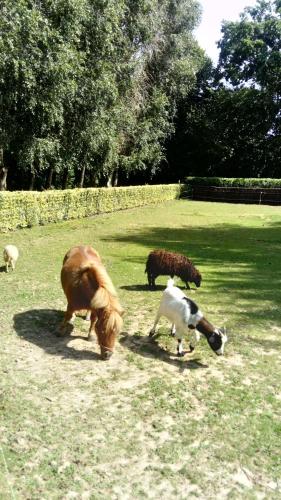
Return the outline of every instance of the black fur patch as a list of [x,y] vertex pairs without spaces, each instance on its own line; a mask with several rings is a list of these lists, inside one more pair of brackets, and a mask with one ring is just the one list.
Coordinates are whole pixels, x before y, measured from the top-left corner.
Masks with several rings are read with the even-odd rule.
[[198,311],[198,307],[195,302],[194,302],[190,299],[186,297],[183,297],[183,300],[186,300],[190,306],[191,314],[193,315],[197,313]]
[[214,332],[212,334],[207,336],[207,340],[212,350],[215,351],[219,350],[222,346],[222,337],[218,333]]

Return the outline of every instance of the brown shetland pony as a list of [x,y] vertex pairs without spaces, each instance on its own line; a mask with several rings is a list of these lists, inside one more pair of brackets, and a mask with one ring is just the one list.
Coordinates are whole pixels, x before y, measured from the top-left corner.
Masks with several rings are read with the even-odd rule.
[[77,246],[70,249],[64,257],[61,273],[61,279],[62,287],[67,298],[67,308],[64,319],[60,329],[60,335],[63,335],[66,331],[71,319],[75,317],[75,311],[83,310],[87,309],[91,314],[88,340],[93,340],[93,331],[96,331],[101,351],[101,355],[103,359],[108,359],[112,354],[116,337],[119,333],[122,327],[123,323],[122,317],[123,311],[118,300],[116,292],[111,280],[106,271],[101,261],[99,254],[90,246]]

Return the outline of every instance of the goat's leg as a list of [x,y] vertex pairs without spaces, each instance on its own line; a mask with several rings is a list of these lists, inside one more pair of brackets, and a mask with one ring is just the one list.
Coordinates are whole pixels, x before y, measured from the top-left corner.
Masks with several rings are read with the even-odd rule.
[[14,260],[11,260],[11,263],[12,271],[16,270],[15,269],[15,264]]
[[9,271],[9,264],[10,263],[6,262],[6,273],[10,272]]
[[152,337],[156,332],[156,327],[158,323],[161,316],[162,315],[158,312],[155,319],[154,324],[152,328],[149,333],[149,337]]
[[176,334],[176,329],[175,324],[172,324],[171,328],[171,332],[170,333],[172,337],[173,335],[173,338]]
[[92,320],[91,319],[91,312],[92,314],[91,310],[88,310],[86,316],[85,320],[88,321]]
[[199,332],[195,329],[194,329],[191,336],[189,347],[190,347],[190,351],[192,352],[195,348],[200,339],[200,332]]
[[183,343],[182,338],[178,338],[177,353],[177,354],[179,357],[183,357],[185,353],[184,352],[183,347]]

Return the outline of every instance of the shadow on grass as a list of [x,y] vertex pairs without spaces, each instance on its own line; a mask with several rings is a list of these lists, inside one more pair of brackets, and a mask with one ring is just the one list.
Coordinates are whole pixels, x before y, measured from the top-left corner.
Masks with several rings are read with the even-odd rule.
[[268,339],[264,338],[258,339],[260,338],[255,338],[248,336],[247,336],[245,340],[245,342],[256,347],[259,347],[263,349],[263,351],[268,352],[272,350],[274,350],[279,353],[281,350],[281,340],[275,340],[270,338]]
[[6,266],[1,266],[0,269],[0,273],[5,272],[6,272]]
[[118,288],[123,289],[129,291],[137,291],[141,292],[145,291],[152,292],[163,291],[166,287],[162,285],[155,285],[157,286],[153,289],[150,289],[148,285],[123,285],[125,286],[121,286]]
[[96,347],[95,343],[89,343],[86,337],[79,335],[57,337],[55,334],[64,316],[64,312],[51,309],[35,309],[19,313],[14,315],[14,328],[18,336],[23,338],[32,343],[38,346],[50,355],[56,355],[65,358],[81,360],[101,360],[100,355],[94,351],[88,350],[77,350],[67,344],[72,340],[79,339],[85,340],[89,348],[91,345]]
[[163,348],[158,344],[157,339],[160,335],[155,335],[153,338],[136,335],[132,335],[125,332],[119,337],[119,343],[134,353],[147,358],[157,358],[171,365],[175,366],[182,372],[186,369],[192,370],[202,368],[208,368],[208,365],[202,363],[199,359],[195,358],[194,359],[178,358],[175,353],[170,351]]
[[[156,292],[163,291],[166,289],[166,285],[157,285],[156,283],[155,288],[151,289],[150,289],[148,285],[123,285],[118,288],[123,289],[129,291],[137,291],[141,292],[145,291],[150,292]],[[197,290],[197,288],[192,288],[191,286],[189,290],[184,286],[182,286],[178,283],[176,283],[176,286],[184,291],[184,293],[188,293],[191,290]]]
[[[154,249],[163,248],[167,250],[181,253],[189,257],[202,274],[202,290],[206,285],[210,292],[230,296],[234,304],[241,300],[246,301],[249,308],[248,318],[253,322],[257,321],[258,316],[269,319],[280,324],[281,318],[278,310],[281,302],[280,270],[281,236],[281,222],[266,222],[266,226],[249,227],[243,225],[243,219],[241,219],[241,226],[236,224],[217,224],[201,227],[183,226],[178,228],[162,227],[152,227],[143,229],[123,235],[105,238],[106,241],[117,241],[123,244],[146,247],[148,252]],[[124,289],[131,290],[148,290],[141,285],[128,285]],[[251,311],[252,306],[256,309],[257,304],[260,309],[260,314]],[[265,301],[271,301],[271,307],[264,305]],[[135,259],[138,264],[140,256],[136,255]],[[143,266],[145,267],[146,257],[143,257]],[[204,266],[209,269],[208,274],[204,270]],[[131,254],[128,246],[127,254]],[[256,219],[261,225],[261,219]]]

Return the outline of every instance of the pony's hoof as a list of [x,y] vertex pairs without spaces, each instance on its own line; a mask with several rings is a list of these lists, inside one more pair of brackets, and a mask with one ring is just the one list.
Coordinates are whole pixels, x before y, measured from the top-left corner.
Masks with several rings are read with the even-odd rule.
[[150,338],[154,336],[155,332],[155,330],[151,330],[149,333],[149,336]]
[[107,351],[103,353],[101,353],[101,359],[106,361],[110,359],[113,353],[111,351]]
[[182,352],[178,352],[177,355],[179,357],[184,357],[185,353],[183,350]]
[[87,341],[88,340],[90,342],[94,342],[94,336],[92,335],[88,335]]
[[69,321],[68,323],[62,325],[58,327],[56,331],[55,330],[55,335],[58,337],[62,337],[68,335],[70,335],[74,328],[73,323],[72,325]]
[[175,337],[175,331],[174,333],[171,329],[170,334],[172,337]]
[[57,337],[63,337],[65,335],[65,331],[60,329],[58,329],[54,331],[54,335]]

